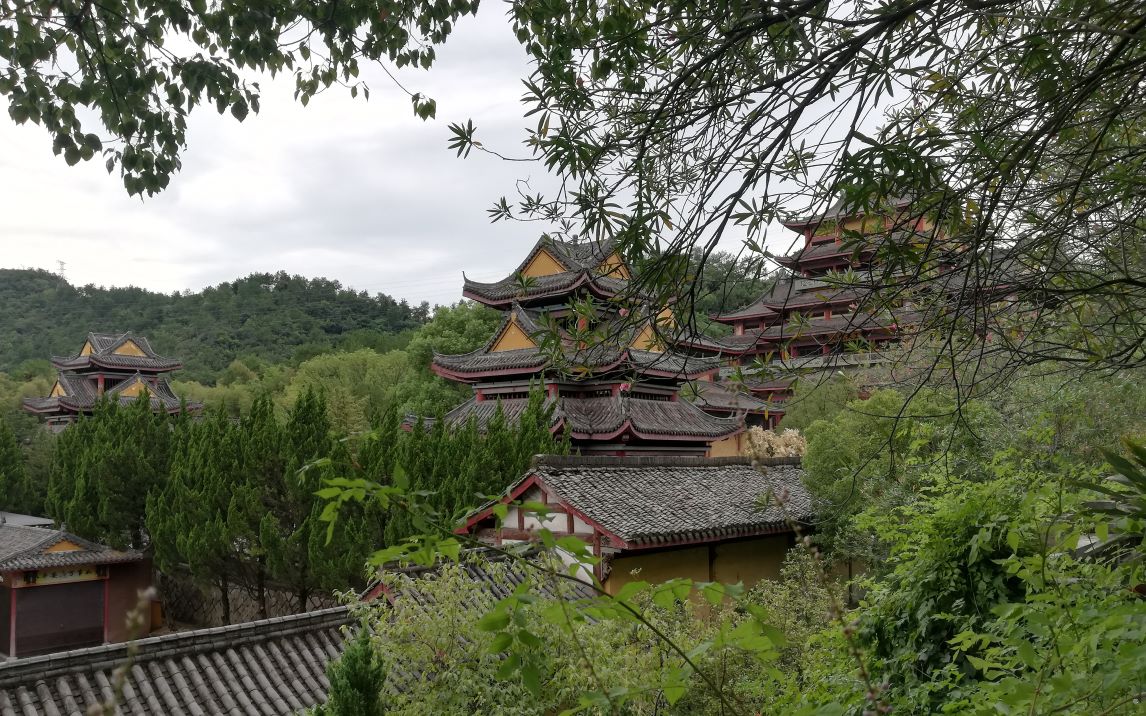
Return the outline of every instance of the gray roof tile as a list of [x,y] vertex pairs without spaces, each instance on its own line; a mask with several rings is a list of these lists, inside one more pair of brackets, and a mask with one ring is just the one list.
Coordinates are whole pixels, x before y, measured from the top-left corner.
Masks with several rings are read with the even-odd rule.
[[[342,651],[345,637],[342,627],[352,621],[345,606],[293,616],[147,638],[133,642],[137,651],[127,675],[121,710],[143,716],[195,716],[208,713],[253,714],[291,714],[325,701],[327,664]],[[109,697],[113,670],[128,660],[128,645],[114,644],[0,663],[0,716],[15,716],[81,713]],[[268,657],[269,650],[281,655],[276,660]]]
[[[582,398],[564,397],[549,400],[547,404],[554,406],[553,419],[554,430],[561,429],[567,424],[575,438],[584,439],[616,433],[627,426],[640,435],[666,437],[671,436],[694,441],[708,441],[738,432],[743,426],[736,418],[720,418],[709,415],[688,401],[651,400],[625,395]],[[512,398],[500,400],[468,401],[446,414],[444,419],[452,426],[463,426],[472,416],[481,430],[493,419],[500,405],[504,417],[511,424],[517,421],[528,404],[528,398]]]
[[[668,457],[630,458],[541,456],[530,473],[562,500],[632,547],[646,547],[677,542],[700,542],[789,530],[791,521],[806,522],[812,518],[812,499],[803,482],[798,460],[775,459],[757,468],[742,458],[700,458]],[[783,510],[772,501],[777,497],[784,502]]]
[[[4,524],[0,524],[0,571],[36,570],[57,567],[121,563],[141,560],[144,555],[133,551],[119,551],[103,545],[97,544],[60,530]],[[72,551],[45,552],[47,549],[64,541],[73,543],[82,549]]]

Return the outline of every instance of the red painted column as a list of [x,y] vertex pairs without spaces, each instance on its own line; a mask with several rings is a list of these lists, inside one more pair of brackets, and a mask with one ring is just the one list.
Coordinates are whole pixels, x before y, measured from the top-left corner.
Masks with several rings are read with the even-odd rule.
[[97,395],[102,396],[104,392],[105,386],[105,378],[104,374],[100,373],[97,377]]
[[110,577],[105,577],[104,582],[104,594],[103,617],[103,642],[108,644],[109,638],[108,628],[109,616]]
[[14,588],[14,583],[11,589],[10,608],[9,620],[10,630],[8,654],[11,658],[17,656],[16,651],[16,643],[17,625],[16,618],[18,589]]

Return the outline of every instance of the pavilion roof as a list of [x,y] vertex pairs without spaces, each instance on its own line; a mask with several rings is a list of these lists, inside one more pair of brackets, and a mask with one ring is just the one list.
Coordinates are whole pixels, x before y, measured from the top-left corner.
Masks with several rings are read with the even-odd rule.
[[[591,373],[620,372],[630,371],[641,375],[685,379],[697,376],[718,368],[720,363],[712,359],[669,352],[659,352],[627,347],[636,333],[638,325],[623,329],[607,343],[581,348],[566,334],[562,333],[562,364],[572,370],[581,369]],[[540,314],[523,308],[515,303],[505,315],[501,324],[484,346],[468,353],[448,355],[435,353],[433,357],[433,369],[445,377],[457,380],[476,380],[500,375],[533,374],[552,367],[552,355],[538,346],[509,350],[494,351],[496,342],[510,323],[514,323],[526,334],[539,339],[547,330]]]
[[766,320],[777,317],[784,311],[802,307],[848,303],[860,300],[871,292],[861,281],[855,284],[850,284],[829,275],[824,277],[810,278],[793,276],[779,279],[763,294],[750,304],[738,310],[711,317],[716,321],[730,323],[735,321],[758,317]]
[[[563,241],[544,235],[512,274],[498,281],[486,283],[464,279],[463,295],[491,306],[502,307],[514,301],[529,303],[566,296],[582,288],[603,299],[614,296],[627,289],[628,281],[622,278],[600,274],[597,270],[606,259],[616,251],[615,240],[578,242]],[[543,250],[565,270],[559,273],[520,279],[528,264]]]
[[[798,458],[765,460],[758,469],[746,458],[538,456],[532,468],[507,491],[502,501],[512,501],[534,484],[546,491],[550,502],[558,502],[607,535],[610,546],[636,550],[678,544],[699,544],[743,537],[792,531],[792,524],[808,522],[812,517],[812,497],[804,485]],[[465,521],[468,529],[492,516],[492,504],[475,512]]]
[[[553,407],[551,426],[555,432],[569,428],[572,437],[581,440],[608,440],[628,432],[644,439],[708,442],[738,433],[744,429],[740,419],[713,417],[686,400],[654,400],[626,394],[612,396],[547,398],[546,404]],[[484,429],[500,409],[505,419],[512,424],[518,420],[529,403],[529,398],[490,399],[478,401],[475,397],[445,414],[444,419],[451,427],[463,426],[471,418],[475,420],[479,429]]]
[[[62,371],[56,378],[65,395],[23,399],[24,409],[37,413],[83,412],[92,410],[100,400],[95,377]],[[137,397],[121,395],[123,391],[140,381],[144,383],[153,410],[171,412],[186,408],[193,411],[202,407],[201,403],[191,401],[185,404],[174,393],[166,377],[160,375],[153,385],[150,378],[137,371],[134,375],[126,378],[105,390],[104,399],[115,400],[124,405],[134,402]]]
[[880,206],[870,210],[861,206],[850,205],[846,195],[840,195],[824,212],[810,213],[800,216],[795,216],[782,222],[785,227],[792,229],[800,229],[823,222],[848,218],[885,211],[899,211],[911,205],[912,199],[906,196],[890,197],[880,202]]
[[481,283],[464,278],[463,296],[494,307],[502,307],[515,301],[524,302],[534,302],[544,299],[555,299],[566,296],[581,288],[600,298],[609,298],[622,292],[628,285],[628,281],[610,276],[596,275],[588,270],[575,270],[551,275],[529,278],[523,282],[515,276],[510,276],[493,283]]
[[690,383],[692,391],[686,396],[691,402],[706,411],[712,410],[724,412],[742,412],[755,413],[776,412],[777,408],[767,402],[755,397],[751,393],[732,386],[714,381],[698,380]]
[[[128,369],[149,372],[164,372],[182,368],[181,362],[175,359],[159,356],[152,348],[146,337],[137,335],[130,332],[116,334],[90,332],[85,342],[85,346],[90,347],[90,353],[83,355],[82,350],[71,356],[58,356],[51,358],[53,365],[62,370],[82,370],[94,367],[116,370]],[[129,355],[115,352],[127,343],[134,344],[143,355]]]

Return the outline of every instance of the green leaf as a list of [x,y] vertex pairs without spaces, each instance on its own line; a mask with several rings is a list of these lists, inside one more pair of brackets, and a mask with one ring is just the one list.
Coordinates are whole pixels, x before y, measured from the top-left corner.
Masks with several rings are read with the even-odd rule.
[[508,632],[502,631],[497,633],[492,641],[487,648],[487,652],[495,654],[504,652],[513,644],[513,636]]
[[724,585],[718,582],[708,582],[697,585],[706,599],[711,605],[716,606],[720,605],[723,601],[725,596],[725,590]]
[[476,625],[479,630],[489,632],[501,631],[507,627],[510,621],[510,616],[508,612],[503,609],[497,609],[486,614],[478,620]]
[[527,663],[521,668],[520,673],[523,684],[532,695],[536,698],[540,698],[542,694],[540,676],[538,669],[533,663]]
[[626,602],[630,601],[633,597],[649,588],[649,583],[645,581],[633,581],[624,584],[614,597],[615,601]]
[[511,652],[502,662],[497,673],[497,678],[501,680],[508,680],[518,669],[522,660],[521,655],[515,652]]

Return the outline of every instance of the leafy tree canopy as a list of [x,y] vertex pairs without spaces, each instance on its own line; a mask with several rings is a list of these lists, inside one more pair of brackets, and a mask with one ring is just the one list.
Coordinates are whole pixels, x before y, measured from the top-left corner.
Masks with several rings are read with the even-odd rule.
[[[0,269],[0,332],[8,337],[0,348],[0,370],[21,373],[52,372],[43,362],[53,355],[70,354],[77,351],[88,331],[117,332],[129,330],[147,336],[159,353],[179,358],[186,365],[179,377],[210,383],[231,364],[241,356],[249,369],[260,361],[289,362],[300,347],[311,343],[324,353],[341,346],[345,335],[352,345],[360,345],[368,336],[393,336],[418,327],[430,317],[427,303],[414,307],[383,294],[372,295],[347,289],[338,282],[322,278],[310,279],[281,272],[254,274],[193,293],[162,294],[138,288],[75,287],[48,271]],[[243,382],[242,374],[229,375],[230,382]]]
[[[387,61],[396,66],[430,67],[436,57],[433,46],[446,40],[459,16],[476,12],[478,2],[451,0],[445,3],[328,1],[307,4],[280,0],[268,3],[146,0],[115,0],[62,2],[7,0],[0,2],[0,95],[6,96],[9,116],[16,122],[41,124],[53,138],[53,151],[70,165],[101,156],[110,172],[118,170],[129,194],[153,194],[165,188],[180,165],[180,154],[186,144],[187,115],[198,106],[209,106],[240,121],[259,109],[259,85],[251,80],[253,72],[293,73],[296,99],[305,104],[316,94],[338,83],[369,97],[369,88],[358,80],[360,62]],[[435,115],[435,103],[417,93],[411,97],[415,113],[426,119]]]

